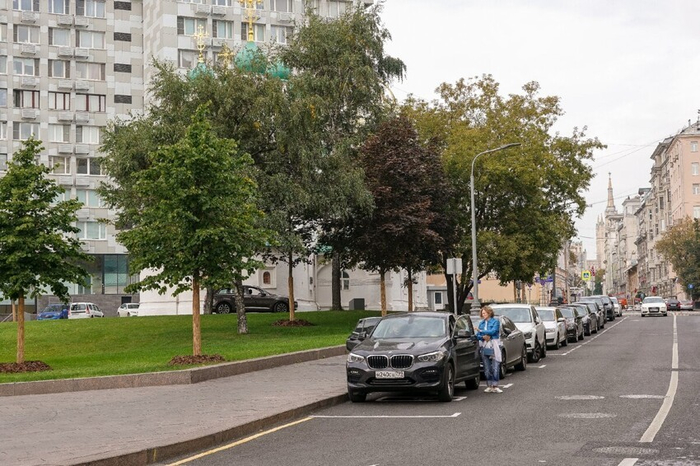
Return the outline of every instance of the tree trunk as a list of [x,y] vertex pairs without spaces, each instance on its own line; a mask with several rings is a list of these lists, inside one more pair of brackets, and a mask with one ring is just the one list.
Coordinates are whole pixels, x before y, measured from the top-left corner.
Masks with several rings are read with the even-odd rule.
[[212,287],[207,287],[205,293],[204,314],[212,314],[213,299],[214,291]]
[[16,309],[15,303],[14,300],[11,300],[12,319],[13,322],[17,322]]
[[341,295],[342,290],[341,281],[341,263],[340,256],[335,250],[332,254],[332,310],[342,310]]
[[200,286],[198,277],[196,275],[193,277],[192,292],[192,308],[193,342],[193,355],[198,356],[202,354],[201,329],[200,302]]
[[381,313],[382,317],[387,316],[386,290],[385,277],[385,272],[381,270],[380,275],[380,283],[381,305]]
[[24,313],[24,296],[25,295],[21,294],[18,299],[18,305],[16,313],[17,329],[17,347],[16,362],[20,364],[24,363],[25,330]]
[[408,312],[412,312],[413,310],[413,286],[412,277],[412,273],[409,269],[408,274]]
[[290,252],[288,258],[288,292],[289,300],[288,304],[289,310],[289,320],[294,322],[295,318],[294,297],[294,290],[293,267],[293,253]]
[[238,328],[238,334],[248,334],[249,332],[247,322],[247,315],[245,311],[245,307],[243,297],[243,289],[242,280],[237,280],[235,284],[235,293],[234,297],[237,314]]

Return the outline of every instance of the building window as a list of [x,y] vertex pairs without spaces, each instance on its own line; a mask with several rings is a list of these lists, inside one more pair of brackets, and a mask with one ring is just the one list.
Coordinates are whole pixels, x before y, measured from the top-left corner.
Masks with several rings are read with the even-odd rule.
[[81,79],[90,80],[105,81],[105,64],[97,63],[78,62],[75,64],[76,74],[76,78]]
[[76,192],[76,199],[83,203],[85,207],[91,207],[98,208],[103,206],[102,201],[97,191],[93,190],[87,190],[78,189]]
[[88,221],[84,222],[77,222],[77,226],[79,230],[78,239],[97,240],[105,239],[106,236],[105,231],[105,225],[101,223],[93,221]]
[[186,50],[180,50],[178,54],[179,56],[178,63],[180,68],[190,69],[194,68],[197,62],[198,58],[198,52],[194,51]]
[[16,24],[13,29],[13,39],[15,43],[24,43],[39,44],[40,35],[40,31],[39,27],[20,25]]
[[693,184],[692,187],[692,193],[695,195],[700,195],[700,184]]
[[1,122],[0,123],[0,140],[7,140],[7,122],[3,121]]
[[39,76],[39,60],[30,58],[13,58],[13,67],[15,75],[34,76]]
[[350,279],[349,275],[346,271],[342,271],[342,289],[345,290],[349,290],[350,286]]
[[8,92],[6,88],[0,88],[0,107],[4,108],[7,107],[7,98]]
[[212,4],[214,5],[221,6],[232,6],[232,0],[212,0]]
[[206,2],[206,0],[177,0],[178,2],[183,3],[201,4],[205,4]]
[[343,15],[346,11],[348,7],[348,2],[344,1],[330,0],[326,3],[328,3],[328,12],[327,16],[333,18],[337,18]]
[[54,174],[59,175],[67,175],[71,173],[70,168],[70,157],[51,157],[51,167]]
[[114,34],[114,40],[116,41],[120,41],[131,42],[132,40],[132,36],[130,33],[116,32]]
[[106,95],[86,94],[76,94],[75,103],[75,108],[77,111],[98,112],[106,112]]
[[262,277],[262,281],[264,285],[270,285],[271,283],[271,275],[269,271],[264,271]]
[[94,158],[77,158],[77,173],[85,175],[102,175],[100,164],[98,159]]
[[692,162],[694,163],[691,163],[691,174],[695,176],[696,176],[700,174],[700,163],[696,162]]
[[7,153],[0,153],[0,171],[6,171],[7,169],[7,159],[8,161]]
[[694,206],[693,209],[693,218],[696,219],[700,219],[700,206]]
[[106,16],[105,0],[77,0],[76,9],[77,15],[82,16],[98,18],[105,18]]
[[49,142],[65,143],[70,142],[70,133],[71,125],[53,124],[49,124]]
[[70,110],[70,93],[56,92],[48,92],[49,102],[49,109],[54,110]]
[[233,22],[225,21],[213,20],[213,37],[218,38],[231,39],[234,37],[234,33]]
[[[253,24],[254,42],[265,42],[265,25],[261,24]],[[241,40],[246,41],[248,40],[248,23],[242,23],[241,34]]]
[[691,141],[690,146],[691,153],[692,152],[698,152],[698,141]]
[[71,44],[70,40],[71,34],[70,29],[60,28],[49,28],[49,45],[58,46],[70,46]]
[[0,55],[0,74],[7,74],[7,56],[3,55]]
[[77,39],[76,43],[78,47],[84,48],[99,49],[105,49],[105,32],[89,31],[77,31]]
[[285,12],[293,12],[293,0],[270,0],[270,8],[272,11]]
[[281,26],[271,26],[271,36],[272,34],[271,40],[277,43],[282,44],[287,44],[287,37],[291,35],[292,28]]
[[69,14],[70,12],[69,3],[70,5],[70,0],[49,0],[49,12],[56,14]]
[[13,9],[23,11],[39,11],[39,0],[13,0]]
[[177,17],[177,33],[180,35],[192,36],[198,33],[201,27],[201,31],[206,31],[207,25],[207,20],[201,18],[181,17]]
[[39,123],[19,122],[14,122],[13,127],[13,140],[27,140],[33,135],[36,139],[40,139],[39,134]]
[[40,91],[17,90],[13,90],[13,94],[14,108],[40,108]]
[[0,23],[0,40],[1,42],[5,42],[8,40],[7,31],[7,24],[5,23]]
[[48,69],[49,73],[49,77],[60,78],[70,78],[70,62],[66,60],[49,60],[49,65]]
[[95,126],[76,126],[76,142],[86,144],[101,144],[101,127]]
[[440,292],[436,292],[434,296],[436,296],[435,297],[434,301],[436,305],[442,305],[442,293]]

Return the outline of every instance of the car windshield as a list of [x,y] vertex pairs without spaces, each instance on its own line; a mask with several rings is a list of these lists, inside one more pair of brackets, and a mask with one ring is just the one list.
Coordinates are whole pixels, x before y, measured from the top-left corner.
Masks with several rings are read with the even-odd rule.
[[528,323],[532,322],[531,315],[527,308],[505,308],[495,308],[494,310],[495,314],[500,315],[504,315],[508,317],[515,323]]
[[543,321],[553,321],[555,320],[554,315],[554,310],[552,310],[538,309],[538,313],[540,317],[541,317]]
[[645,299],[644,297],[643,303],[664,303],[664,302],[663,298],[659,297],[646,297]]
[[445,319],[434,317],[426,317],[406,316],[406,317],[386,319],[379,322],[371,336],[375,339],[408,338],[436,338],[446,336]]
[[573,309],[569,308],[560,308],[560,310],[563,316],[567,318],[573,318],[574,316]]

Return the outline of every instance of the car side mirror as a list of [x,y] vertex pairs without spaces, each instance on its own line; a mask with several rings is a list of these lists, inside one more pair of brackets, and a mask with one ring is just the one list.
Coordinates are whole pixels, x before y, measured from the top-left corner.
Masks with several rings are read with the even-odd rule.
[[367,333],[363,331],[359,333],[357,339],[361,341],[365,339],[367,337]]

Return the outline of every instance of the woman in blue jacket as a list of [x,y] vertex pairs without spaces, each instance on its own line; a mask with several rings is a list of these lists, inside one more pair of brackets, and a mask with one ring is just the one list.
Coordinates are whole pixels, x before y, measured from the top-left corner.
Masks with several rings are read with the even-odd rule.
[[[485,306],[481,308],[480,315],[483,320],[479,322],[477,336],[481,350],[481,355],[485,374],[487,381],[487,387],[484,392],[491,393],[502,393],[502,390],[498,387],[501,361],[502,357],[500,347],[500,321],[494,317],[494,310],[489,306]],[[494,350],[490,355],[487,349],[490,347]]]

